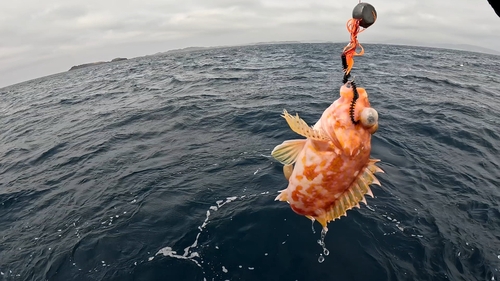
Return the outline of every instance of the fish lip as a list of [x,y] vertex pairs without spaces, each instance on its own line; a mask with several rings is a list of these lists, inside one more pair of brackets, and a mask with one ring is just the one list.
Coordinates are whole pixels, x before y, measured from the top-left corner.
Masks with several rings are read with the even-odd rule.
[[371,127],[367,129],[370,134],[374,134],[378,129],[378,122]]

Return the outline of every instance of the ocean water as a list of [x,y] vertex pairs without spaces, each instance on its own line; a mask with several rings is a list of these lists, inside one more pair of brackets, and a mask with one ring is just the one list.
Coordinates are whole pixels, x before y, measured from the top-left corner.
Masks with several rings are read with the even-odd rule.
[[0,280],[416,280],[500,280],[500,118],[500,56],[430,48],[365,44],[366,56],[357,57],[353,74],[359,86],[367,89],[373,107],[379,111],[379,129],[372,139],[372,157],[381,159],[380,166],[387,173],[378,175],[382,185],[372,187],[375,198],[367,197],[368,205],[348,212],[348,216],[329,224],[326,246],[330,253],[320,264],[320,225],[294,213],[286,203],[273,201],[278,191],[286,187],[281,165],[270,157],[270,151],[284,140],[297,138],[280,115],[283,109],[299,114],[311,125],[338,96],[342,80],[340,53],[344,44],[289,44],[234,47],[150,56],[53,75],[0,89]]

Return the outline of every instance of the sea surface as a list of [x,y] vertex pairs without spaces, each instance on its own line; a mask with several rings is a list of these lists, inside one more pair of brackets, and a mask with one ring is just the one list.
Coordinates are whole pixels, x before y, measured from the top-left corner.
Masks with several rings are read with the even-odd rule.
[[329,224],[325,245],[330,253],[321,264],[320,225],[294,213],[285,202],[274,201],[278,191],[287,187],[281,165],[269,156],[272,149],[285,140],[297,138],[280,115],[284,108],[312,125],[339,95],[342,77],[340,54],[344,44],[274,44],[210,49],[179,53],[166,53],[80,69],[34,80],[0,89],[0,280],[292,280],[366,281],[371,280],[500,280],[500,56],[432,48],[365,44],[365,56],[357,57],[353,74],[359,87],[366,88],[373,107],[379,112],[379,129],[372,139],[372,157],[381,159],[380,166],[386,173],[377,175],[383,187],[372,186],[375,198],[367,197],[368,204]]

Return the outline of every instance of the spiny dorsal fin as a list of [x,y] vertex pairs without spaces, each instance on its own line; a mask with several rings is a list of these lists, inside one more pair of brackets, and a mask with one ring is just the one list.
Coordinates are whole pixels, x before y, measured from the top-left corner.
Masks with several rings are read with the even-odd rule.
[[311,127],[303,120],[297,114],[294,116],[290,115],[285,109],[282,116],[284,117],[292,130],[296,133],[307,138],[320,141],[325,141],[327,142],[331,140],[325,133],[319,130],[316,130]]

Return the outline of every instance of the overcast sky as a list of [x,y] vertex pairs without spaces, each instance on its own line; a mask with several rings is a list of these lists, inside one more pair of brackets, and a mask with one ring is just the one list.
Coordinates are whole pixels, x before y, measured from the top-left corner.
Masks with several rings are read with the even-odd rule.
[[[301,41],[320,40],[338,42],[344,42],[348,40],[345,24],[359,0],[53,0],[2,0],[0,4],[0,87],[68,70],[73,65],[103,60],[108,61],[116,57],[136,57],[183,47],[232,45],[268,41],[296,40]],[[486,0],[374,0],[368,2],[375,6],[378,13],[377,22],[358,37],[362,43],[399,43],[417,45],[426,45],[436,43],[467,44],[480,46],[500,51],[500,20]]]

